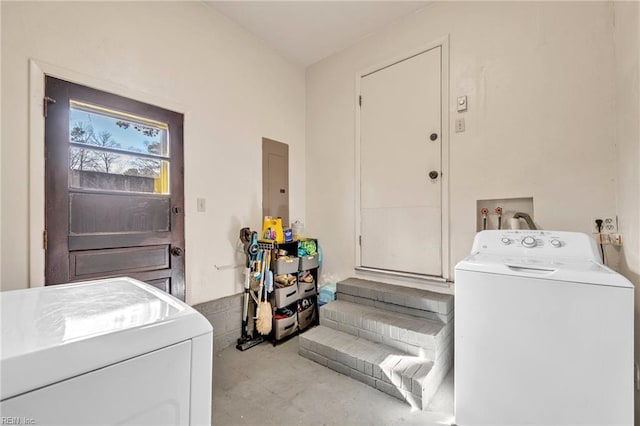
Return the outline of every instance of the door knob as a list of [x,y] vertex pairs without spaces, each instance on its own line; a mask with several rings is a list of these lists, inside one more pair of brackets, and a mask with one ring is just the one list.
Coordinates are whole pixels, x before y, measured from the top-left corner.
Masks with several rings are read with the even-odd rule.
[[173,247],[170,251],[173,256],[178,256],[176,257],[182,256],[183,252],[183,251],[181,248],[177,247]]
[[439,173],[436,171],[430,171],[428,175],[430,179],[434,180],[435,179],[438,177]]
[[437,140],[438,136],[438,134],[436,133],[432,133],[430,136],[430,140],[433,141]]

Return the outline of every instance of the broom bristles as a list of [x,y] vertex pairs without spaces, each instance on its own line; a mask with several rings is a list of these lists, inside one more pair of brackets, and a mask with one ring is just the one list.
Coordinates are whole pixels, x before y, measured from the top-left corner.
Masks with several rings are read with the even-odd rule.
[[258,331],[261,335],[266,335],[270,333],[272,329],[272,310],[271,306],[269,302],[260,302],[260,306],[259,313],[258,317],[256,321],[256,327]]

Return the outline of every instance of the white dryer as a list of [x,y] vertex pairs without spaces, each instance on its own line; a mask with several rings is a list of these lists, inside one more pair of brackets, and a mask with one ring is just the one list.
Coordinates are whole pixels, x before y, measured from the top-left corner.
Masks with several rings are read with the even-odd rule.
[[471,254],[455,267],[455,421],[458,426],[496,425],[633,425],[634,336],[633,331],[634,287],[627,279],[601,264],[595,242],[589,235],[571,232],[507,230],[481,232],[476,235]]
[[0,293],[1,325],[0,367],[1,371],[0,408],[3,424],[78,425],[211,425],[212,346],[212,327],[204,317],[187,305],[167,294],[144,283],[128,278],[115,278]]

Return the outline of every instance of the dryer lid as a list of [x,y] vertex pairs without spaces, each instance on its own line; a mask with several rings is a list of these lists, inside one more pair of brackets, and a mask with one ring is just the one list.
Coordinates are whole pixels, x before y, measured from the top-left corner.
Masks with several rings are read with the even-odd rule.
[[503,275],[579,283],[595,285],[600,285],[625,288],[634,288],[633,284],[622,275],[599,263],[589,260],[579,260],[568,258],[561,258],[513,256],[489,253],[475,253],[468,256],[456,265],[456,271],[469,271]]
[[212,332],[211,324],[198,312],[170,295],[142,282],[129,278],[107,279],[5,292],[0,293],[1,331],[0,366],[2,370],[1,387],[1,400],[6,398],[100,368],[204,334]]

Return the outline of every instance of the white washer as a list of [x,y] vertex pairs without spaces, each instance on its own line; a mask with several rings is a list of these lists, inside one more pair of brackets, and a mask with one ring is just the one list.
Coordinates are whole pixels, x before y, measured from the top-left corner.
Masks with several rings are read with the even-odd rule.
[[476,235],[471,254],[455,267],[455,419],[458,426],[493,425],[633,425],[633,319],[634,287],[627,279],[601,264],[596,244],[588,234],[568,232],[518,230],[514,231],[483,231]]
[[1,387],[0,410],[3,424],[76,425],[211,425],[212,343],[212,328],[209,322],[195,310],[164,292],[130,278],[109,279],[0,293],[1,325]]

